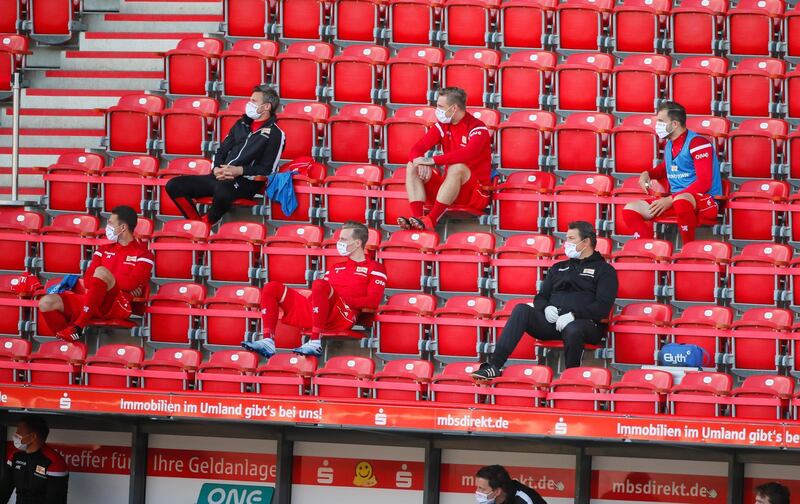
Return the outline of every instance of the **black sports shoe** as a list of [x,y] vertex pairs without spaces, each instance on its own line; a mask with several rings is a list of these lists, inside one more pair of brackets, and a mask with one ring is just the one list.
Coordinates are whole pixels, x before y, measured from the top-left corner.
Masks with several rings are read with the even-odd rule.
[[491,380],[500,376],[501,376],[502,372],[499,368],[489,363],[482,363],[479,370],[471,374],[471,377],[476,380]]

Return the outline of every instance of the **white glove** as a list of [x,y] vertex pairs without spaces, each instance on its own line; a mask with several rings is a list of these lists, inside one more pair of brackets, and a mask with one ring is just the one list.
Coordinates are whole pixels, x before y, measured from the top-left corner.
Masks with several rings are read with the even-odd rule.
[[545,316],[546,320],[550,323],[555,323],[559,317],[558,308],[552,305],[546,307],[544,311]]
[[574,315],[570,312],[563,315],[559,316],[556,322],[556,327],[557,331],[561,332],[568,325],[575,320]]

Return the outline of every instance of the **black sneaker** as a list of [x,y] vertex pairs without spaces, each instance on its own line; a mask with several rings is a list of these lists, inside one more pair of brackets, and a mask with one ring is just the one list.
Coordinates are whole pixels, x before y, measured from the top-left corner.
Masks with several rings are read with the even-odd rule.
[[489,363],[483,363],[478,371],[472,373],[471,377],[476,380],[485,380],[483,381],[491,380],[498,377],[502,374],[501,370],[495,366]]

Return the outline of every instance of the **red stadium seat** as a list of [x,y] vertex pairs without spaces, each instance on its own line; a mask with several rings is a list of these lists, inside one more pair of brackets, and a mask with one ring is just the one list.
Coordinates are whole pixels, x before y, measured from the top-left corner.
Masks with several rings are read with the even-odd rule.
[[317,358],[299,355],[279,353],[270,358],[265,365],[261,366],[257,369],[257,392],[262,395],[273,396],[303,396],[310,387],[311,378],[317,369]]
[[[548,92],[552,84],[552,78],[557,59],[555,53],[544,51],[522,51],[511,54],[507,60],[499,64],[497,91],[499,95],[499,105],[501,109],[540,109],[543,104],[541,100]],[[538,5],[538,0],[510,0],[502,4],[512,9],[518,3]]]
[[21,24],[23,20],[23,3],[18,0],[3,0],[0,4],[0,33],[7,34],[12,34],[18,32],[21,27]]
[[[694,241],[684,245],[681,251],[673,255],[672,260],[673,266],[672,277],[670,283],[672,287],[672,303],[715,303],[720,297],[720,291],[726,271],[724,266],[730,261],[732,254],[732,248],[730,244],[716,241]],[[682,270],[683,265],[688,267]]]
[[286,139],[284,149],[281,155],[283,159],[296,159],[302,157],[317,155],[319,150],[324,144],[324,138],[326,131],[325,125],[330,115],[330,108],[328,104],[312,102],[286,103],[277,114],[278,124],[283,132]]
[[471,374],[479,369],[480,364],[471,362],[454,362],[446,365],[441,373],[434,376],[430,384],[431,401],[443,403],[457,403],[467,405],[473,405],[483,401],[484,388],[476,384]]
[[[614,127],[611,133],[611,147],[613,155],[613,174],[638,174],[653,167],[653,160],[659,158],[659,140],[655,132],[656,117],[649,115],[632,115],[624,119],[621,125]],[[620,219],[615,219],[616,224],[621,223]]]
[[735,56],[752,55],[767,56],[776,51],[780,38],[782,19],[786,4],[780,0],[740,0],[727,14],[727,21],[728,51],[730,55]]
[[386,7],[383,0],[338,0],[333,7],[334,43],[340,44],[355,43],[378,43],[381,39],[381,28],[384,24],[383,19],[386,15]]
[[795,383],[794,379],[786,376],[759,375],[747,377],[739,388],[734,389],[731,393],[731,417],[739,419],[762,420],[782,420],[786,418],[788,411],[789,401],[794,393]]
[[499,52],[489,49],[462,49],[454,53],[453,57],[443,63],[443,86],[452,87],[458,87],[465,90],[467,94],[467,105],[480,107],[491,102],[491,93],[494,88],[498,66],[501,59]]
[[[0,338],[0,383],[10,383],[26,381],[27,378],[23,372],[31,350],[31,344],[29,340],[13,337],[15,338]],[[0,292],[0,297],[2,297],[2,292]]]
[[501,48],[505,50],[534,49],[543,49],[546,42],[549,44],[548,36],[554,32],[555,28],[554,24],[555,18],[554,13],[558,2],[554,0],[508,0],[501,3],[499,18],[499,33],[502,34]]
[[780,164],[783,158],[785,141],[788,133],[788,123],[781,119],[750,119],[743,121],[737,129],[728,135],[728,154],[730,165],[730,176],[738,178],[770,178],[781,173]]
[[[209,272],[209,281],[246,283],[251,280],[251,268],[260,268],[260,245],[262,245],[267,234],[267,230],[264,225],[251,222],[226,222],[220,226],[219,230],[208,238]],[[238,250],[231,250],[230,245],[234,245]]]
[[[492,352],[496,349],[496,345],[499,340],[503,328],[498,324],[503,321],[507,321],[516,306],[520,304],[527,304],[532,305],[534,299],[515,297],[506,302],[501,310],[495,312],[492,318],[495,324],[491,329],[490,340],[487,346],[486,353]],[[528,334],[527,337],[523,337],[508,357],[508,362],[519,362],[527,365],[539,363],[539,358],[537,352],[535,335]]]
[[[330,61],[334,54],[333,45],[321,42],[296,42],[287,47],[285,51],[278,55],[277,75],[276,80],[282,99],[316,101],[327,79]],[[289,1],[302,4],[317,4],[316,0],[289,0]],[[286,6],[286,1],[281,3]],[[325,2],[319,2],[320,6]]]
[[185,391],[191,389],[194,385],[196,372],[202,361],[202,356],[199,351],[187,348],[179,349],[162,348],[155,351],[151,359],[143,360],[140,382],[140,386],[146,390],[173,391]]
[[63,243],[43,241],[40,247],[41,269],[42,273],[80,274],[90,259],[95,244],[87,239],[98,237],[102,231],[99,228],[99,220],[96,216],[77,214],[62,214],[54,217],[51,224],[42,228],[41,235],[44,239],[51,238],[57,240],[59,236],[70,239],[79,238],[87,238],[86,243]]
[[650,415],[665,412],[666,397],[673,385],[673,377],[669,372],[660,370],[642,369],[633,369],[626,372],[620,381],[611,385],[610,410],[619,414],[637,414]]
[[377,150],[381,144],[381,135],[384,122],[386,118],[386,111],[382,106],[363,104],[350,104],[342,107],[338,114],[329,119],[327,127],[327,141],[326,154],[331,163],[369,163],[376,158]]
[[[209,226],[205,222],[180,219],[165,222],[160,231],[154,233],[151,246],[151,250],[155,257],[154,278],[163,279],[178,279],[191,280],[197,272],[197,267],[205,263],[205,255],[203,250],[194,250],[193,245],[206,243],[209,235]],[[161,247],[162,243],[165,247]]]
[[280,0],[279,4],[280,36],[282,41],[303,40],[321,40],[326,31],[331,13],[332,4],[321,0]]
[[428,105],[434,101],[433,92],[437,87],[441,76],[441,67],[445,59],[445,52],[439,47],[407,47],[399,50],[387,63],[387,77],[388,105]]
[[[91,176],[98,175],[105,164],[104,158],[98,154],[90,153],[69,153],[59,155],[57,162],[46,168],[45,183],[47,210],[56,211],[87,212],[91,206],[91,200],[96,194],[97,184]],[[63,175],[68,177],[84,176],[86,181],[68,181],[58,179]]]
[[422,290],[421,279],[422,275],[430,275],[433,267],[434,251],[439,245],[439,236],[435,231],[415,230],[401,230],[392,233],[387,241],[380,244],[377,256],[384,266],[387,272],[387,280],[386,287],[390,289],[400,289],[417,291]]
[[800,11],[795,4],[784,16],[783,36],[786,44],[784,57],[788,61],[796,62],[800,56]]
[[435,108],[423,106],[416,107],[402,107],[395,111],[394,115],[384,121],[383,139],[384,143],[383,156],[386,165],[405,166],[408,161],[409,153],[414,145],[426,133],[427,129],[431,127],[436,123]]
[[437,292],[476,294],[481,291],[480,283],[489,265],[490,257],[495,247],[495,236],[489,233],[477,232],[462,232],[451,234],[443,245],[437,246],[435,260],[435,276],[437,280]]
[[617,299],[651,301],[656,301],[661,286],[665,284],[665,272],[659,271],[652,268],[670,262],[673,250],[671,242],[662,240],[636,239],[625,243],[620,251],[613,254],[613,260],[620,286],[617,295]]
[[728,73],[727,82],[730,115],[742,117],[770,117],[781,112],[783,98],[784,76],[786,72],[786,64],[783,60],[767,58],[754,58],[744,60]]
[[[331,252],[321,257],[321,270],[328,271],[335,266],[342,264],[347,261],[347,257],[340,256],[339,253],[333,254],[337,247],[337,243],[343,228],[337,228],[331,237],[322,241],[321,249]],[[369,227],[367,243],[365,245],[365,251],[367,256],[374,259],[377,251],[381,245],[382,235],[380,231]]]
[[29,31],[31,38],[46,44],[62,44],[72,39],[74,32],[80,26],[76,22],[82,10],[82,3],[78,0],[29,0],[27,8],[29,20],[25,26]]
[[[405,167],[394,170],[390,177],[383,180],[381,188],[384,193],[379,201],[380,208],[379,215],[383,228],[398,229],[397,221],[399,217],[406,217],[413,214],[410,206],[405,185],[406,172]],[[431,204],[433,196],[428,198],[428,204]]]
[[[282,350],[291,350],[297,348],[303,344],[304,331],[307,332],[308,328],[301,328],[294,326],[286,325],[279,319],[274,336],[274,340],[276,348]],[[311,290],[304,288],[297,288],[298,293],[307,298],[311,297]]]
[[670,10],[672,6],[672,2],[668,0],[625,0],[622,5],[616,5],[613,9],[612,30],[614,36],[613,52],[634,53],[654,53],[662,47],[667,33]]
[[235,42],[231,49],[222,53],[220,59],[220,90],[223,97],[249,97],[254,87],[259,85],[272,83],[275,60],[279,52],[278,42],[260,39],[256,40],[247,39]]
[[254,353],[241,350],[221,350],[213,353],[208,361],[201,364],[196,377],[197,389],[206,392],[228,394],[239,394],[248,392],[247,379],[254,374],[258,364],[258,356]]
[[[319,248],[323,240],[324,233],[321,227],[310,225],[285,225],[277,228],[275,235],[267,238],[264,245],[263,253],[266,257],[266,280],[298,285],[305,285],[309,283],[309,275],[316,265],[316,257],[319,253]],[[298,250],[285,250],[287,249],[300,249]]]
[[672,36],[672,48],[674,54],[687,55],[712,55],[723,47],[725,36],[725,17],[728,7],[728,0],[683,0],[680,5],[672,9],[670,19],[670,32]]
[[496,0],[446,0],[444,6],[444,16],[443,29],[446,35],[445,44],[450,47],[486,47],[497,23],[497,12],[500,2]]
[[[105,167],[102,171],[102,175],[105,179],[102,183],[100,194],[102,203],[101,210],[110,213],[115,207],[123,205],[132,207],[138,214],[142,214],[144,209],[144,203],[155,199],[151,193],[152,188],[150,184],[160,168],[158,159],[152,156],[134,155],[127,155],[115,158],[112,165]],[[116,183],[112,181],[116,178],[135,179],[141,179],[139,186],[124,182]]]
[[88,358],[83,368],[83,384],[91,387],[114,388],[131,388],[136,375],[130,371],[138,370],[144,358],[144,352],[142,348],[137,346],[121,344],[109,344],[99,347],[94,355]]
[[329,359],[323,368],[316,371],[312,379],[314,394],[319,397],[334,398],[362,398],[368,389],[368,382],[372,380],[375,369],[375,362],[368,358],[353,356],[337,356]]
[[687,117],[687,128],[705,137],[714,143],[718,158],[722,160],[727,159],[727,137],[731,129],[730,121],[724,117],[702,116],[696,116],[694,117]]
[[382,371],[375,373],[370,387],[373,391],[373,398],[381,400],[420,401],[427,395],[428,389],[428,383],[433,377],[433,365],[430,361],[404,359],[387,362]]
[[489,399],[492,404],[516,408],[521,407],[537,407],[545,405],[545,400],[553,374],[552,369],[546,366],[531,364],[518,364],[505,367],[501,376],[492,380],[488,392]]
[[611,13],[614,3],[608,0],[569,0],[557,6],[557,24],[558,42],[557,47],[559,51],[566,50],[571,51],[600,50],[603,37],[607,36],[610,27]]
[[[587,175],[579,174],[567,176],[562,185],[555,186],[554,193],[554,219],[556,232],[566,233],[570,222],[582,220],[594,223],[603,220],[609,205],[601,199],[595,199],[595,197],[605,197],[610,195],[614,185],[613,180],[608,175],[592,174]],[[576,196],[587,199],[587,201],[573,201]]]
[[553,131],[556,124],[556,118],[552,112],[540,111],[518,111],[510,114],[507,120],[502,122],[498,128],[497,142],[499,155],[499,170],[540,170],[547,167],[551,164],[548,156],[551,150]]
[[470,321],[490,319],[495,309],[495,302],[492,298],[477,296],[457,296],[447,300],[444,306],[434,311],[433,343],[434,351],[434,358],[440,361],[449,362],[465,358],[477,358],[482,352],[488,336],[487,328],[466,324],[462,325],[459,319],[466,319]]
[[725,79],[728,69],[728,61],[722,58],[710,56],[684,58],[677,68],[673,68],[670,72],[670,83],[671,99],[683,105],[686,109],[687,114],[693,114],[710,115],[719,109],[721,101],[725,100],[724,91]]
[[87,355],[86,345],[82,343],[69,343],[58,341],[50,341],[41,344],[38,351],[29,355],[27,367],[29,382],[34,385],[45,386],[65,386],[77,384],[80,377],[81,369]]
[[[0,270],[15,271],[22,271],[33,267],[33,261],[36,256],[36,238],[32,236],[28,240],[8,240],[0,238],[0,248],[4,251],[0,257]],[[30,235],[38,235],[44,222],[44,218],[41,214],[14,208],[2,208],[0,212],[0,233],[12,235],[22,238]]]
[[728,337],[720,337],[719,331],[729,329],[733,321],[734,315],[732,308],[713,305],[688,306],[680,316],[672,321],[672,327],[677,330],[684,328],[693,329],[700,329],[706,332],[701,335],[685,335],[675,334],[672,338],[673,342],[681,344],[691,344],[701,346],[715,362],[719,361],[719,356],[724,352]]
[[[159,171],[157,176],[161,179],[167,179],[182,175],[207,175],[211,173],[212,168],[212,164],[210,160],[202,158],[179,158],[171,160],[166,168]],[[166,191],[165,184],[158,187],[158,216],[165,216],[182,217],[182,215]]]
[[224,26],[223,31],[226,37],[239,37],[262,38],[266,37],[268,30],[268,26],[276,13],[273,6],[277,4],[266,0],[229,0],[223,3]]
[[560,377],[552,382],[547,398],[553,408],[584,411],[598,411],[609,397],[607,393],[611,382],[611,373],[608,369],[589,367],[577,367],[565,369]]
[[[213,347],[218,346],[239,346],[242,340],[249,340],[256,333],[260,317],[246,318],[222,314],[218,315],[209,312],[205,317],[204,329],[206,345]],[[209,310],[220,310],[258,312],[260,308],[260,289],[249,285],[226,285],[217,289],[215,295],[205,299],[205,308]]]
[[171,107],[162,113],[161,131],[162,137],[160,144],[163,154],[167,155],[200,156],[209,148],[208,142],[211,140],[215,119],[220,107],[215,99],[198,97],[196,98],[181,98],[174,101]]
[[[389,57],[389,48],[373,45],[352,45],[344,48],[341,54],[333,58],[331,65],[331,86],[333,103],[367,103],[377,101],[384,77],[385,67]],[[356,0],[344,0],[336,2],[337,10],[351,6],[362,4],[372,7],[375,5],[370,1]],[[337,30],[341,32],[344,27],[337,25]],[[342,7],[344,3],[347,7]]]
[[733,381],[730,375],[724,373],[691,371],[685,374],[680,384],[674,386],[667,397],[671,413],[678,416],[699,417],[721,417],[725,409],[726,396],[730,393]]
[[19,292],[19,284],[23,279],[21,275],[15,274],[0,275],[0,298],[10,304],[4,305],[0,305],[0,335],[4,335],[17,337],[26,332],[22,329],[26,323],[31,317],[31,309],[22,306],[22,303],[17,304],[15,303],[29,297],[34,293],[23,293]]
[[418,293],[402,293],[390,296],[385,304],[380,306],[375,319],[377,324],[377,355],[382,358],[413,357],[421,357],[425,348],[427,336],[430,331],[430,325],[420,321],[420,318],[431,316],[436,308],[437,302],[436,297],[430,294]]
[[553,236],[530,234],[517,234],[509,237],[504,244],[496,249],[494,257],[492,261],[493,277],[496,282],[494,289],[494,297],[531,296],[538,294],[538,282],[542,281],[547,266],[543,264],[536,266],[527,265],[523,263],[517,265],[507,264],[508,260],[523,260],[532,261],[541,260],[548,261],[554,251],[555,243]]
[[[555,93],[557,101],[557,110],[564,111],[598,111],[605,106],[605,98],[609,96],[610,90],[610,78],[614,65],[614,60],[611,55],[603,53],[580,53],[571,55],[567,58],[565,63],[559,64],[555,70]],[[564,6],[569,4],[560,4]]]
[[546,227],[544,219],[549,206],[547,200],[539,199],[539,195],[551,194],[555,186],[555,177],[550,172],[517,172],[511,174],[507,179],[495,188],[493,200],[493,215],[496,219],[496,232],[526,231],[531,232],[539,232],[544,231]]
[[[731,343],[731,354],[725,357],[732,362],[732,372],[739,374],[750,374],[754,372],[777,372],[779,367],[779,360],[783,353],[786,341],[780,337],[788,335],[794,318],[792,312],[786,309],[774,308],[756,308],[745,311],[741,318],[733,323],[733,333]],[[740,332],[749,330],[768,332],[774,332],[774,339],[750,338]]]
[[165,61],[166,93],[173,95],[205,96],[210,92],[218,70],[219,60],[224,48],[222,41],[211,38],[190,38],[179,41],[175,49],[168,51],[165,55]]
[[[654,303],[634,303],[624,307],[619,314],[612,317],[610,322],[608,346],[613,350],[612,366],[629,367],[633,365],[652,365],[657,364],[656,353],[659,349],[663,337],[657,330],[670,324],[672,317],[672,309],[670,305]],[[652,332],[627,332],[625,328],[634,328],[638,330],[652,330]]]
[[279,202],[274,200],[270,200],[268,217],[272,221],[305,222],[310,224],[312,217],[311,209],[318,205],[316,196],[303,191],[320,185],[324,180],[328,169],[324,164],[316,162],[312,157],[300,157],[291,162],[284,164],[279,168],[279,172],[294,172],[292,180],[298,205],[293,214],[289,216],[284,213]]
[[219,112],[217,116],[214,131],[216,142],[222,143],[225,139],[235,123],[245,115],[247,103],[249,102],[249,98],[237,99],[229,103],[227,108]]
[[389,43],[393,45],[430,45],[436,42],[434,37],[441,22],[441,12],[442,2],[438,0],[389,0]]
[[158,313],[158,308],[188,308],[199,307],[204,303],[206,296],[206,287],[201,285],[192,283],[170,283],[160,287],[157,293],[149,297],[145,325],[149,343],[154,346],[166,345],[179,346],[188,346],[200,328],[198,317],[184,314]]
[[730,240],[763,241],[771,241],[778,238],[776,231],[783,220],[783,211],[779,208],[769,210],[770,203],[776,206],[788,202],[790,187],[787,182],[770,180],[749,180],[742,183],[739,189],[730,195],[726,207],[731,225],[728,235]]
[[[792,258],[793,250],[789,245],[770,243],[752,243],[744,246],[741,253],[732,259],[729,272],[730,298],[734,306],[773,305],[785,284],[785,274],[775,268],[787,266]],[[758,271],[751,271],[754,267]]]
[[667,97],[668,76],[671,69],[672,61],[669,56],[654,54],[646,55],[633,55],[626,58],[621,65],[615,66],[613,76],[614,112],[620,113],[655,113],[659,102]]
[[565,122],[556,126],[554,142],[556,161],[559,170],[571,172],[579,171],[588,172],[596,172],[606,164],[606,160],[610,154],[610,133],[614,126],[614,118],[608,114],[596,113],[578,113],[568,116]]
[[[4,99],[10,97],[13,83],[13,77],[14,73],[23,71],[26,65],[26,56],[31,54],[28,48],[28,39],[23,36],[7,33],[16,31],[15,29],[7,30],[0,29],[0,33],[6,33],[0,36],[0,99]],[[18,5],[17,0],[0,2],[0,26],[7,23],[16,24],[16,19],[12,17],[5,17],[6,4]]]
[[[634,230],[630,228],[623,214],[624,208],[628,202],[645,199],[650,196],[648,193],[644,192],[640,186],[638,177],[629,177],[624,180],[621,186],[613,190],[613,221],[614,231],[613,235],[616,237],[628,236],[632,237]],[[652,228],[653,222],[651,221],[647,224]],[[615,162],[619,159],[618,157]]]
[[[374,198],[369,195],[367,191],[379,187],[383,178],[383,170],[378,165],[354,164],[352,165],[344,165],[337,169],[334,175],[326,178],[324,184],[325,189],[324,200],[326,222],[340,224],[353,220],[359,222],[366,223],[370,218],[372,211],[377,209],[377,203]],[[335,191],[341,189],[356,191],[355,195],[336,195]],[[363,195],[358,193],[364,191]]]

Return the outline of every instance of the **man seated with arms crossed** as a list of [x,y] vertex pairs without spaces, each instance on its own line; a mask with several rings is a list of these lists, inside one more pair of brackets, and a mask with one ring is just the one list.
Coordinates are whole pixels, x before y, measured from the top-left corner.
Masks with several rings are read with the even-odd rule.
[[698,224],[712,225],[717,221],[718,208],[714,197],[722,195],[722,186],[718,159],[714,147],[709,140],[686,128],[686,112],[683,106],[674,102],[664,102],[658,107],[656,132],[660,139],[668,139],[664,151],[665,159],[657,167],[641,173],[639,183],[644,192],[649,192],[651,179],[668,179],[671,195],[630,202],[623,208],[623,219],[634,231],[634,238],[652,239],[654,235],[652,220],[658,217],[669,217],[676,216],[683,244],[695,240],[695,231]]
[[99,246],[95,251],[90,264],[83,277],[86,290],[84,294],[69,292],[45,295],[39,301],[39,309],[46,324],[60,339],[71,342],[81,340],[84,329],[93,318],[108,319],[126,319],[132,314],[131,303],[134,298],[142,296],[146,291],[154,264],[154,257],[147,246],[134,238],[133,232],[137,224],[137,215],[133,207],[119,206],[113,209],[105,229],[106,238],[113,243]]
[[[487,197],[481,189],[481,185],[489,185],[491,181],[491,135],[485,124],[466,111],[466,92],[456,86],[439,89],[436,110],[437,121],[411,149],[406,170],[406,187],[412,216],[398,218],[398,225],[403,229],[434,229],[439,219],[450,205],[469,205],[475,201],[486,201]],[[424,158],[426,152],[437,145],[441,145],[443,154]],[[435,194],[435,202],[429,213],[424,216],[424,204]],[[444,166],[444,177],[435,169],[436,165]]]
[[503,366],[525,333],[540,340],[564,340],[565,368],[580,367],[585,343],[596,344],[602,340],[607,328],[601,321],[608,317],[617,296],[618,284],[616,271],[595,249],[597,241],[595,230],[587,221],[577,221],[569,224],[564,249],[567,260],[553,264],[548,270],[541,289],[532,303],[515,306],[502,332],[494,352],[472,377],[481,380],[489,380],[500,376]]
[[322,354],[320,333],[344,331],[352,328],[362,310],[376,310],[382,301],[387,278],[383,265],[367,257],[365,250],[369,235],[368,228],[361,223],[350,221],[343,225],[337,244],[337,252],[348,259],[344,262],[332,267],[321,280],[315,280],[312,284],[310,299],[280,282],[268,282],[262,290],[261,303],[263,339],[254,342],[242,341],[243,347],[269,358],[275,353],[274,337],[279,316],[279,308],[285,313],[281,319],[284,324],[306,329],[312,328],[309,341],[293,351],[302,355],[318,356]]

